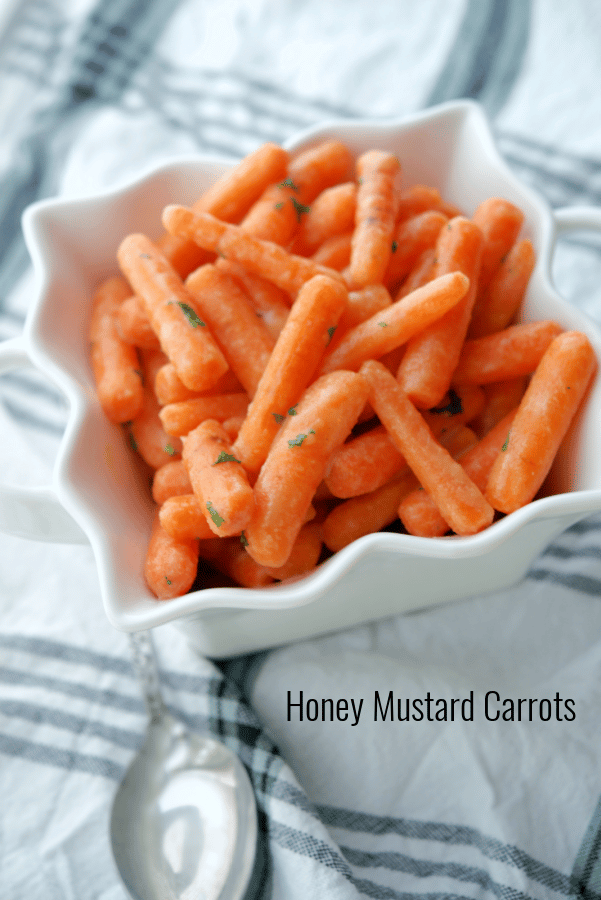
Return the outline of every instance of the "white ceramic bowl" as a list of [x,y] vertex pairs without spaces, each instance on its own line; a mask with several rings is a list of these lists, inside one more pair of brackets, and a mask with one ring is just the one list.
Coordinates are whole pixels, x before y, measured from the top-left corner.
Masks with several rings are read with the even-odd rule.
[[[118,629],[137,631],[175,620],[202,654],[221,657],[283,643],[370,620],[505,587],[517,581],[548,542],[575,521],[601,509],[601,379],[597,374],[586,404],[554,466],[557,495],[541,498],[472,537],[429,539],[384,532],[366,536],[339,552],[307,578],[263,589],[214,588],[158,602],[144,585],[143,568],[152,509],[148,490],[120,428],[107,422],[96,399],[88,356],[88,320],[92,290],[101,279],[115,271],[115,250],[122,237],[135,230],[159,235],[161,208],[169,202],[191,203],[229,163],[197,157],[176,162],[149,173],[126,187],[87,199],[43,201],[26,210],[23,226],[39,284],[23,337],[0,345],[0,371],[31,361],[66,393],[70,406],[68,424],[56,462],[52,486],[40,490],[0,486],[0,530],[33,538],[60,541],[89,541],[94,550],[107,617]],[[546,203],[512,175],[495,150],[486,118],[476,103],[464,101],[442,105],[404,120],[381,123],[356,121],[331,123],[304,133],[287,145],[295,150],[332,136],[346,141],[356,154],[373,146],[394,151],[401,159],[406,183],[421,182],[437,186],[445,198],[470,214],[485,197],[498,194],[518,204],[526,215],[524,234],[533,240],[538,260],[522,313],[523,320],[549,318],[587,333],[601,361],[601,337],[594,324],[558,296],[550,281],[551,258],[557,234],[573,228],[601,228],[601,210],[582,209],[552,213]]]

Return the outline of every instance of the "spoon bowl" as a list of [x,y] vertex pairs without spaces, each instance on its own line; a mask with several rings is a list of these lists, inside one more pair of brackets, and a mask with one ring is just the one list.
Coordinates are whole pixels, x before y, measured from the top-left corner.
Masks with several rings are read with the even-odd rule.
[[244,895],[254,864],[257,834],[256,806],[252,787],[244,766],[232,751],[214,738],[190,733],[182,723],[167,711],[160,696],[156,666],[150,635],[145,631],[131,636],[134,647],[134,662],[144,688],[150,720],[145,741],[126,773],[114,799],[110,825],[111,844],[115,863],[125,887],[133,900],[237,900]]

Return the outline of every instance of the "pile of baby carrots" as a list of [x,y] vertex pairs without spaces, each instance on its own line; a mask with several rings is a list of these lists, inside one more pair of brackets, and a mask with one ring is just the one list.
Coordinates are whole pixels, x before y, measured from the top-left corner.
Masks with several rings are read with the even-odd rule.
[[400,522],[407,533],[421,536],[472,535],[536,497],[595,370],[595,353],[586,336],[548,321],[514,325],[535,261],[532,243],[520,237],[524,214],[505,198],[488,198],[468,218],[427,185],[403,185],[401,163],[393,154],[376,148],[355,159],[343,143],[330,139],[292,156],[275,144],[265,144],[221,177],[190,207],[170,205],[162,213],[163,235],[155,241],[140,233],[127,236],[116,251],[119,273],[103,282],[94,294],[90,327],[91,359],[100,402],[110,421],[123,424],[133,447],[151,469],[156,513],[144,568],[147,583],[158,598],[172,598],[204,585],[226,583],[255,587],[309,573],[324,557],[364,535]]

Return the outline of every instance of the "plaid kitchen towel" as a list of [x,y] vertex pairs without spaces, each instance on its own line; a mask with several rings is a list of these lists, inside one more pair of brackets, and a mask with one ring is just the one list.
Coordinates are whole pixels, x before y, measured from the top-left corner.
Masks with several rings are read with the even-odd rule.
[[[167,704],[193,728],[211,730],[239,753],[251,775],[259,806],[260,846],[248,896],[268,900],[372,898],[601,898],[601,517],[573,526],[550,545],[518,585],[504,591],[217,664],[198,658],[173,627],[158,628],[156,638]],[[157,162],[195,151],[238,158],[267,140],[280,142],[321,119],[400,116],[448,99],[470,97],[481,102],[491,119],[500,150],[516,174],[557,206],[601,203],[601,8],[592,0],[421,0],[330,0],[28,0],[0,7],[0,340],[20,334],[30,301],[33,281],[19,224],[26,204],[51,195],[78,196],[123,182]],[[90,547],[41,544],[0,535],[0,899],[14,900],[125,900],[110,854],[108,824],[111,799],[144,734],[146,718],[125,638],[105,620]],[[65,399],[33,370],[17,370],[0,378],[0,463],[3,481],[47,483],[66,418]],[[601,322],[601,244],[598,234],[574,234],[557,246],[553,274],[560,292]]]

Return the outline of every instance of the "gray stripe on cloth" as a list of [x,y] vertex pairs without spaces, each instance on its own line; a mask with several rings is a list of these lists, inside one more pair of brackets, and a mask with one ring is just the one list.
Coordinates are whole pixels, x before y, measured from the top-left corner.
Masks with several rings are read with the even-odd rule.
[[572,870],[572,880],[574,896],[581,897],[585,900],[598,900],[601,896],[601,798],[597,805],[586,831]]
[[47,725],[76,734],[85,734],[92,737],[97,737],[121,747],[135,750],[140,746],[142,739],[142,734],[131,730],[108,725],[68,713],[63,710],[20,701],[0,700],[0,712],[9,717],[18,718],[38,725]]
[[48,676],[41,676],[28,672],[22,671],[5,666],[0,666],[0,682],[15,685],[40,688],[105,706],[117,708],[127,712],[138,713],[144,713],[145,707],[141,699],[111,690],[101,690],[60,678]]
[[582,575],[569,573],[567,574],[543,568],[533,568],[527,572],[526,578],[537,581],[548,581],[554,584],[560,585],[570,590],[596,597],[601,598],[601,580]]
[[118,781],[124,776],[125,768],[108,759],[102,757],[65,750],[55,747],[36,743],[0,733],[0,753],[42,765],[48,765],[68,770],[77,770],[95,776],[103,777]]
[[453,99],[468,97],[480,101],[491,116],[495,115],[504,105],[519,72],[528,40],[530,16],[530,0],[468,0],[466,11],[445,64],[426,102],[427,106]]

